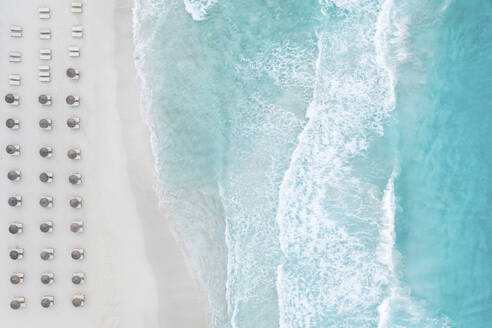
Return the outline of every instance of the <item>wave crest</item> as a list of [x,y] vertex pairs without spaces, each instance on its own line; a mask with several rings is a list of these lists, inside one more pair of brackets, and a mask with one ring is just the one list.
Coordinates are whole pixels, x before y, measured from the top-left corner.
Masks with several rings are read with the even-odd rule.
[[190,14],[195,21],[198,21],[205,20],[209,9],[217,3],[217,0],[184,0],[184,3],[186,11]]

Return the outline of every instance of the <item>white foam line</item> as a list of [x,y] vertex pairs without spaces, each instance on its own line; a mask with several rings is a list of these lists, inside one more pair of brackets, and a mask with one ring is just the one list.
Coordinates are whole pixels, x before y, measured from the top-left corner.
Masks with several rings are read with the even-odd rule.
[[[389,179],[384,193],[382,205],[383,211],[383,216],[381,220],[382,229],[381,230],[381,238],[378,251],[378,260],[385,265],[389,270],[391,280],[396,280],[394,271],[393,256],[393,252],[395,241],[394,218],[395,220],[395,200],[394,187],[395,171]],[[394,287],[390,287],[390,295],[385,298],[378,307],[379,320],[378,324],[378,328],[387,328],[388,323],[390,299],[392,299]]]
[[[313,123],[311,117],[313,113],[316,102],[318,89],[316,85],[320,79],[315,79],[315,86],[313,89],[313,93],[312,100],[306,111],[306,117],[308,118],[308,122],[298,136],[296,148],[292,154],[289,166],[283,176],[279,189],[279,196],[276,217],[276,221],[279,228],[279,236],[282,236],[282,227],[280,210],[287,206],[288,197],[284,197],[282,191],[288,189],[288,182],[289,178],[293,173],[295,164],[300,155],[300,142],[305,136],[310,127]],[[284,316],[283,309],[285,309],[283,302],[284,299],[280,293],[281,289],[280,284],[283,264],[281,264],[277,267],[276,288],[278,301],[279,315],[279,326],[283,327],[287,325],[286,320]],[[317,44],[318,52],[315,67],[315,76],[319,76],[321,62],[322,50],[322,44],[321,37],[316,34],[318,38]],[[286,240],[280,237],[279,240],[280,247],[285,259],[287,256],[287,249]]]
[[[395,175],[395,170],[388,181],[384,194],[382,206],[383,208],[383,216],[381,219],[382,230],[380,243],[378,251],[378,260],[382,263],[389,269],[390,279],[394,279],[393,251],[395,242],[395,233],[394,226],[395,206],[394,183]],[[376,51],[376,56],[377,64],[387,72],[390,82],[389,101],[395,103],[395,74],[390,68],[387,61],[388,33],[390,26],[390,15],[394,4],[393,0],[386,0],[382,5],[381,10],[377,19],[377,24],[374,42]],[[393,291],[393,286],[389,295],[384,298],[378,308],[379,319],[378,328],[386,328],[388,323],[390,301]]]
[[[395,170],[388,181],[383,198],[383,211],[384,215],[381,221],[383,228],[381,232],[381,248],[382,252],[379,257],[381,262],[390,267],[392,267],[391,255],[394,244],[394,214],[395,209],[394,186]],[[393,6],[393,0],[386,0],[383,4],[377,19],[377,24],[374,42],[376,51],[376,57],[378,65],[383,68],[388,74],[390,81],[389,93],[390,97],[389,101],[394,105],[395,99],[395,94],[394,75],[388,66],[386,57],[385,44],[388,42],[387,37],[388,30],[390,27],[390,13]]]

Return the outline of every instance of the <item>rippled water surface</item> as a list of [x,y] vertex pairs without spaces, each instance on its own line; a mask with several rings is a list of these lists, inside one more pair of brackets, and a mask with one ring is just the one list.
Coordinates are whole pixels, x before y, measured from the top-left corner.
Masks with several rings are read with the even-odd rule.
[[490,1],[439,0],[247,0],[136,0],[134,20],[137,64],[142,85],[143,112],[152,129],[156,165],[160,178],[159,196],[182,238],[208,294],[214,327],[486,327],[492,321],[491,198],[491,133],[492,9]]

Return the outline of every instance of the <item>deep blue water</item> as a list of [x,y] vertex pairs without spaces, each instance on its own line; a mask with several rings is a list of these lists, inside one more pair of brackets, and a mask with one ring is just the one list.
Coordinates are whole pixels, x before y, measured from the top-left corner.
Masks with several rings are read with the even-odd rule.
[[492,321],[491,194],[491,139],[492,2],[483,0],[304,0],[136,0],[135,23],[138,68],[143,85],[143,107],[153,132],[153,143],[160,180],[159,196],[183,240],[208,294],[214,327],[489,327]]

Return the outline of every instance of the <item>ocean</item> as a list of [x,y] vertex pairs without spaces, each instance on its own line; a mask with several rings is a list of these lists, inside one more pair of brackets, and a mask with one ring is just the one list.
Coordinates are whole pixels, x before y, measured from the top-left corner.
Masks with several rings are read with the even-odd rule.
[[304,327],[490,327],[492,320],[492,188],[491,166],[492,114],[490,108],[492,73],[492,3],[486,0],[135,0],[134,18],[135,58],[141,85],[143,115],[151,128],[156,170],[159,177],[156,192],[181,238],[208,296],[213,327],[247,328]]

